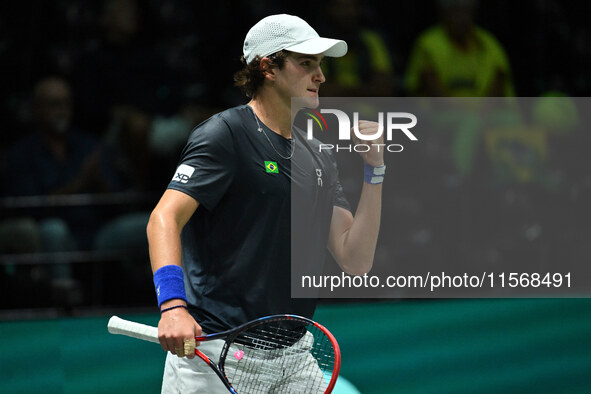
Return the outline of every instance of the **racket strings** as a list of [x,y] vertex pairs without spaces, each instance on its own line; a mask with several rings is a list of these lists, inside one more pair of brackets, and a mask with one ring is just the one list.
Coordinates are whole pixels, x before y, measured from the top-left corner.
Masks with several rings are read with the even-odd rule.
[[332,343],[323,331],[312,325],[287,328],[277,324],[265,324],[251,328],[237,337],[227,355],[225,362],[225,373],[230,383],[240,394],[257,393],[323,393],[326,389],[331,378],[334,367],[335,353]]

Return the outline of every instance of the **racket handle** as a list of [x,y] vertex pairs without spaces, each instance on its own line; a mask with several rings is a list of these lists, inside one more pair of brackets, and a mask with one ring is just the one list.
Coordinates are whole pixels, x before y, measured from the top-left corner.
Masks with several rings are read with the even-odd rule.
[[112,316],[108,323],[108,331],[112,334],[120,334],[155,343],[159,343],[158,334],[158,328],[135,322],[122,319],[116,316]]

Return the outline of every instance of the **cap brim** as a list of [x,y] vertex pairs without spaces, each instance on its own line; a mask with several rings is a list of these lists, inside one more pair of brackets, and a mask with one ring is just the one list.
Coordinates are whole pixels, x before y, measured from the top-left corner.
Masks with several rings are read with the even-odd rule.
[[339,57],[343,56],[347,53],[348,47],[345,41],[341,40],[320,37],[316,37],[305,41],[285,48],[287,50],[294,52],[312,55],[322,54],[329,57]]

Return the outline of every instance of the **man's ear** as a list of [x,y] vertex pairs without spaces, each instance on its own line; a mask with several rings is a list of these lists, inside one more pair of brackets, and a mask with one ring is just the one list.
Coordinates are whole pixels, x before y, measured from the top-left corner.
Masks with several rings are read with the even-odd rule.
[[272,80],[273,82],[275,78],[275,74],[274,70],[275,68],[272,64],[272,60],[267,57],[263,57],[260,61],[260,62],[259,66],[262,72],[266,79]]

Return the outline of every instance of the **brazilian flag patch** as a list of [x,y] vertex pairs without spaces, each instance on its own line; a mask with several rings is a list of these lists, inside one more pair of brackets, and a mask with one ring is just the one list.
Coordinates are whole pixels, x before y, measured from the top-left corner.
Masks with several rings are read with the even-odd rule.
[[266,161],[264,162],[265,168],[267,173],[273,173],[278,174],[278,167],[276,162],[270,161]]

